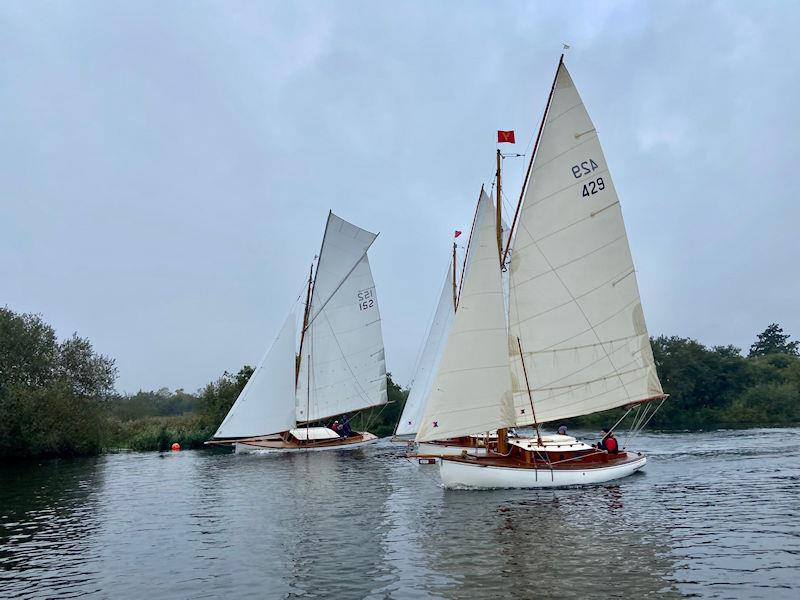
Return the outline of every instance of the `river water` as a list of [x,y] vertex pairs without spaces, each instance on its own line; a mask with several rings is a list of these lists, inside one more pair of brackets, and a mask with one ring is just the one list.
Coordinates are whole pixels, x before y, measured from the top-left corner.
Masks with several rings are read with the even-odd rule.
[[641,434],[634,445],[648,453],[651,461],[643,472],[611,484],[577,489],[546,490],[446,491],[439,486],[438,467],[418,465],[400,458],[401,450],[385,441],[363,450],[263,457],[240,456],[210,451],[111,454],[91,459],[53,460],[0,467],[0,598],[62,598],[82,596],[119,599],[225,598],[536,598],[799,598],[800,591],[800,429],[762,429],[688,434]]

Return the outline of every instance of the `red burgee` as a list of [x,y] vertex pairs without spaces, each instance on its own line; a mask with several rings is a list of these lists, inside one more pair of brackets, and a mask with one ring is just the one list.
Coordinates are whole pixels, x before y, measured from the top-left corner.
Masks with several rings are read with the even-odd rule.
[[497,140],[498,143],[510,143],[515,144],[515,135],[514,130],[504,131],[498,130],[497,135],[498,139]]
[[462,233],[462,231],[458,230],[457,229],[454,233],[454,237],[456,238],[460,236]]

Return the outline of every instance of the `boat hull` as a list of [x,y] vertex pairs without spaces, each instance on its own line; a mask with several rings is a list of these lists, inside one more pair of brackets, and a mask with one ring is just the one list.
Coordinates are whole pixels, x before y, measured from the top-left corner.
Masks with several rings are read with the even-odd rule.
[[348,450],[360,448],[378,441],[378,437],[368,432],[360,432],[351,437],[307,443],[302,443],[292,440],[288,441],[271,439],[242,442],[236,442],[234,446],[236,454],[275,454],[298,453],[332,450]]
[[622,460],[617,463],[587,465],[576,468],[537,468],[517,466],[505,466],[447,458],[440,460],[440,473],[444,487],[448,489],[542,488],[551,487],[564,487],[597,484],[629,476],[644,467],[647,461],[645,455],[636,455],[629,460]]

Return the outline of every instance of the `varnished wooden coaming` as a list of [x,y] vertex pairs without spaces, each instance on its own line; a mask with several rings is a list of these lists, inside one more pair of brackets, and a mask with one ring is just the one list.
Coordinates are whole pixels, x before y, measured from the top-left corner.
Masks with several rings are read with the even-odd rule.
[[467,455],[446,457],[446,459],[489,467],[523,468],[530,469],[579,470],[620,465],[638,460],[643,456],[639,453],[623,452],[613,454],[594,449],[571,451],[542,451],[528,450],[515,445],[507,455],[490,454],[486,456],[477,456]]

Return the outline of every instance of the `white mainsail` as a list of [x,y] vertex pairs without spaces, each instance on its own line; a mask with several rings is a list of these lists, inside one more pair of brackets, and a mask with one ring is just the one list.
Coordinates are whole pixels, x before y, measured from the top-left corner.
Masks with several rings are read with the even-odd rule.
[[420,421],[416,441],[426,441],[470,434],[514,425],[514,411],[508,360],[506,324],[496,236],[496,219],[492,202],[483,190],[479,202],[458,305],[423,416]]
[[663,395],[655,368],[620,204],[593,124],[563,62],[558,69],[554,90],[531,171],[514,240],[510,271],[509,343],[517,425],[529,425],[533,420],[516,337],[520,337],[538,422],[546,422],[596,412]]
[[408,435],[416,433],[425,407],[425,403],[432,387],[437,369],[454,316],[453,291],[453,265],[451,261],[442,289],[434,317],[430,327],[404,408],[396,429],[396,435]]
[[290,312],[277,337],[256,368],[237,399],[213,437],[218,438],[244,438],[265,435],[289,430],[295,426],[295,314]]
[[297,390],[296,415],[298,422],[313,421],[386,403],[387,395],[384,348],[375,286],[366,252],[378,235],[362,229],[330,213],[319,258],[301,359]]

